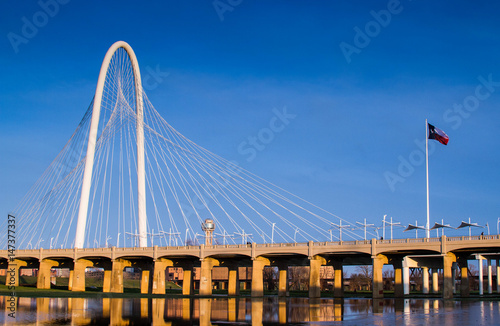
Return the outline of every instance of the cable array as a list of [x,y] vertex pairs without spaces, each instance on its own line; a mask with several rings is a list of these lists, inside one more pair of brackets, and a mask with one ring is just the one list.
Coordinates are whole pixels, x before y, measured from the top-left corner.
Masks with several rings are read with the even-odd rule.
[[[144,105],[144,132],[148,245],[173,246],[204,243],[201,225],[205,219],[212,219],[216,225],[214,243],[219,244],[322,241],[339,239],[332,234],[332,226],[349,222],[298,197],[212,153],[186,138],[166,122],[155,109],[144,92],[135,95],[133,70],[127,52],[120,48],[113,56],[106,76],[96,148],[85,236],[85,247],[104,247],[108,246],[131,247],[138,246],[137,217],[137,131],[136,96],[142,96]],[[22,200],[13,212],[17,219],[18,248],[73,248],[84,165],[93,104],[92,101],[82,120],[60,153]],[[362,238],[355,232],[344,228],[345,240]],[[6,248],[6,237],[2,236],[0,240]]]

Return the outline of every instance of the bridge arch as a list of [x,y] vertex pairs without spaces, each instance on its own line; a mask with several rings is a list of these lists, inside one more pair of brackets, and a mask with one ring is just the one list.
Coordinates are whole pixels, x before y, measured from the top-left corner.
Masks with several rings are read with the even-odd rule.
[[101,67],[94,99],[90,130],[88,139],[87,154],[85,160],[85,166],[82,184],[74,248],[84,248],[84,243],[90,193],[92,175],[100,113],[105,83],[108,76],[108,69],[115,53],[121,48],[125,50],[131,63],[134,77],[136,107],[137,123],[136,121],[137,143],[137,173],[138,181],[137,185],[138,213],[139,243],[139,247],[147,247],[146,201],[145,190],[145,173],[144,150],[143,109],[143,101],[142,86],[138,61],[134,52],[130,45],[123,41],[118,41],[111,46],[106,54]]

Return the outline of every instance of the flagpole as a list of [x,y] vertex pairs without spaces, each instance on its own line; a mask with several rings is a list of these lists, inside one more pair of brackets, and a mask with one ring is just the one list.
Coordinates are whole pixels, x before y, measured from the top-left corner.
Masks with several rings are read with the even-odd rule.
[[430,238],[430,229],[429,231],[430,223],[429,203],[429,181],[428,162],[428,125],[427,118],[425,122],[426,126],[426,178],[427,198],[427,214],[426,233],[426,238]]

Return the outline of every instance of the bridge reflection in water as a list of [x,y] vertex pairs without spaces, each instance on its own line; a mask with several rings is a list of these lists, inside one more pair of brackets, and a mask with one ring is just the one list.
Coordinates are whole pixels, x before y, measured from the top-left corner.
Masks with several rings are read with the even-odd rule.
[[[285,298],[270,297],[258,298],[241,297],[237,298],[65,298],[38,298],[20,297],[17,302],[16,322],[25,324],[118,325],[187,325],[191,324],[210,325],[214,323],[258,325],[347,321],[369,325],[374,323],[382,325],[394,323],[396,317],[403,326],[418,323],[437,325],[466,325],[473,321],[488,325],[500,318],[500,302],[468,301],[456,301],[436,299],[333,299]],[[7,316],[6,301],[7,297],[0,297],[0,307],[4,313],[0,315],[0,322],[9,324],[12,320]]]

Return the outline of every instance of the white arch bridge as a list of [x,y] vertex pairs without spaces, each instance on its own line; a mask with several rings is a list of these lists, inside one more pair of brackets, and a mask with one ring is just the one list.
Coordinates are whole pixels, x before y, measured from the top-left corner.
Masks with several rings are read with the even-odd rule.
[[[7,284],[18,285],[19,268],[38,268],[38,288],[50,288],[50,269],[67,267],[71,270],[69,287],[75,291],[85,291],[85,268],[100,267],[105,269],[104,291],[123,292],[123,269],[128,266],[140,266],[142,273],[141,292],[165,293],[165,268],[178,265],[184,269],[183,294],[192,294],[193,268],[201,267],[199,284],[200,294],[212,294],[211,270],[215,265],[229,268],[229,294],[238,294],[238,266],[252,266],[252,295],[263,294],[262,269],[267,265],[276,265],[280,270],[280,294],[286,295],[288,287],[287,268],[291,265],[310,265],[310,296],[320,296],[319,266],[331,264],[335,270],[335,292],[342,295],[342,266],[348,264],[373,264],[373,297],[381,297],[381,269],[384,264],[392,264],[396,271],[396,295],[404,294],[404,267],[443,268],[446,281],[443,291],[445,297],[452,295],[452,264],[458,260],[466,261],[474,253],[494,254],[499,250],[500,242],[498,236],[404,240],[369,240],[342,226],[352,223],[318,207],[260,178],[199,146],[182,135],[165,121],[155,109],[142,89],[140,69],[133,49],[126,42],[116,42],[107,52],[100,70],[95,96],[78,126],[60,153],[13,211],[13,219],[3,222],[6,231],[15,219],[15,251],[7,231],[0,239],[5,250],[0,251],[0,264],[8,268]],[[215,222],[216,229],[199,235],[200,227],[207,218]],[[335,226],[348,241],[332,234]]]

